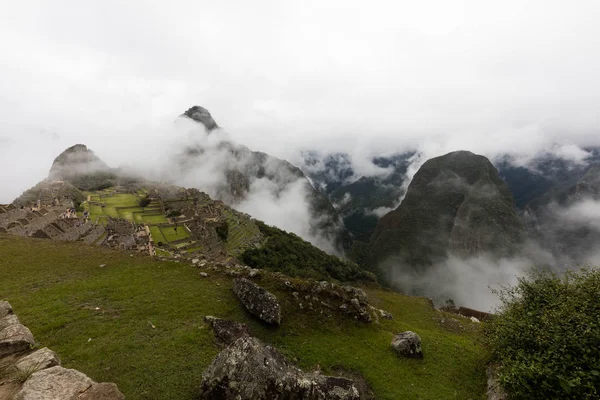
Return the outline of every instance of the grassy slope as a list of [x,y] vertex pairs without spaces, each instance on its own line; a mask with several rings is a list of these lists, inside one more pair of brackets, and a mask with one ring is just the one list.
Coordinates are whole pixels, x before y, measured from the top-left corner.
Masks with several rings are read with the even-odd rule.
[[[199,278],[197,269],[185,264],[155,261],[145,256],[130,257],[125,253],[73,243],[64,243],[0,235],[0,298],[10,301],[22,322],[30,328],[40,343],[57,351],[65,366],[82,370],[96,381],[115,381],[129,399],[180,399],[191,398],[200,381],[202,372],[219,350],[213,343],[212,333],[201,319],[208,314],[246,322],[256,336],[274,345],[303,368],[310,369],[318,365],[328,374],[337,366],[360,372],[365,376],[379,399],[483,399],[485,390],[484,353],[473,334],[454,334],[440,327],[436,320],[441,314],[431,309],[426,300],[377,289],[369,290],[370,303],[394,313],[394,320],[371,325],[298,311],[290,294],[281,292],[269,280],[262,283],[279,296],[284,312],[282,326],[277,329],[266,328],[245,312],[231,291],[230,278],[210,271],[209,278]],[[410,328],[422,336],[425,356],[423,360],[399,360],[391,351],[389,344],[393,334]]]

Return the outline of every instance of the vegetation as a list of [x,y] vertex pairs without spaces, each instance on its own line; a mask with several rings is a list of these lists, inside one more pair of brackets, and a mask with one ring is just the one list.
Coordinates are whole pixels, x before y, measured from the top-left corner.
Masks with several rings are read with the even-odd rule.
[[227,222],[226,221],[218,225],[215,229],[217,234],[223,241],[227,241],[229,232],[229,226]]
[[499,363],[500,382],[514,399],[596,399],[600,397],[600,353],[597,348],[600,341],[600,271],[584,269],[580,272],[568,272],[562,277],[539,270],[527,278],[520,279],[517,286],[499,291],[503,303],[500,314],[486,328],[486,339],[494,357]]
[[269,226],[262,222],[255,221],[261,232],[266,238],[266,242],[259,248],[246,249],[240,258],[249,266],[283,272],[292,277],[309,277],[317,279],[334,279],[342,281],[369,280],[373,282],[374,276],[370,273],[365,271],[355,264],[329,254],[315,247],[294,234],[286,232],[278,228]]
[[[485,350],[477,341],[477,325],[458,317],[463,327],[452,332],[439,322],[442,317],[447,321],[455,317],[434,311],[425,299],[377,289],[366,289],[372,305],[393,313],[395,319],[369,325],[334,314],[330,316],[299,309],[291,293],[265,275],[260,283],[279,298],[284,315],[281,327],[275,329],[265,326],[244,310],[231,291],[231,281],[228,276],[215,271],[205,278],[199,277],[197,268],[183,263],[157,261],[143,255],[131,257],[126,253],[80,244],[0,235],[0,291],[2,298],[11,302],[20,320],[30,328],[39,344],[57,352],[65,367],[78,369],[97,381],[116,382],[128,400],[149,399],[193,399],[204,370],[220,350],[215,344],[213,334],[202,318],[207,314],[247,323],[253,335],[274,346],[305,370],[320,368],[325,374],[334,374],[339,368],[362,374],[379,400],[412,399],[483,399],[485,391]],[[423,340],[424,360],[399,359],[389,347],[394,334],[406,330],[416,331]]]
[[143,208],[148,206],[151,202],[151,199],[146,195],[147,196],[142,196],[138,201],[138,203],[139,207]]

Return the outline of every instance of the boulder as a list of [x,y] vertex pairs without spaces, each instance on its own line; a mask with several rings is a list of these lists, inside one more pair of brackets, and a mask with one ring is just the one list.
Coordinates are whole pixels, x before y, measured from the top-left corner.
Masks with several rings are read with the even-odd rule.
[[422,358],[423,356],[420,337],[415,333],[411,331],[406,331],[394,336],[391,343],[392,347],[398,355],[405,357],[414,358]]
[[125,396],[120,392],[116,384],[112,383],[94,383],[90,388],[76,398],[78,400],[124,400]]
[[26,356],[21,359],[16,363],[15,368],[20,372],[26,373],[30,373],[55,366],[60,365],[60,361],[55,352],[47,348],[42,348]]
[[78,371],[71,369],[67,369],[60,366],[55,366],[34,373],[26,380],[21,389],[16,395],[15,400],[65,400],[76,399],[83,392],[89,389],[94,382],[84,374]]
[[29,329],[19,323],[14,325],[11,325],[0,331],[0,357],[10,354],[16,353],[28,350],[31,346],[35,344],[33,336]]
[[13,314],[13,310],[11,304],[6,301],[0,301],[0,318],[2,318],[10,314]]
[[246,324],[218,318],[211,316],[205,316],[205,321],[209,323],[213,329],[216,341],[221,345],[229,345],[242,337],[249,337],[250,333]]
[[281,309],[276,297],[268,291],[245,278],[236,278],[233,282],[233,290],[236,295],[249,312],[266,322],[272,324],[279,325],[281,320]]
[[308,400],[333,399],[342,400],[361,399],[360,395],[352,380],[344,378],[323,376],[318,373],[305,373],[290,363],[285,357],[272,347],[264,344],[256,338],[248,337],[242,337],[221,352],[203,373],[199,398],[204,399],[244,400],[257,399],[289,399]]
[[20,323],[16,315],[14,314],[9,314],[2,318],[0,318],[0,331],[1,331],[8,327],[12,325],[16,325]]

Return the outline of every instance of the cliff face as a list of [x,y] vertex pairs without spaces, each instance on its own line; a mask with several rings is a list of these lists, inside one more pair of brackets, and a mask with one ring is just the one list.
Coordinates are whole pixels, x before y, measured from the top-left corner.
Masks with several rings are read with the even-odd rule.
[[374,266],[392,256],[398,256],[400,263],[415,266],[426,266],[443,259],[450,253],[464,256],[491,253],[498,256],[511,254],[523,239],[523,227],[514,209],[512,195],[494,167],[487,158],[465,151],[458,151],[428,160],[415,175],[400,206],[386,215],[379,221],[369,246],[369,262]]

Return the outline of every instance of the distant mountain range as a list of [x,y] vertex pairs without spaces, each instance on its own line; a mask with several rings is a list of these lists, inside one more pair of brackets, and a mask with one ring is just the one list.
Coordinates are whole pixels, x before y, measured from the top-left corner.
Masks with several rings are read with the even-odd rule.
[[[491,160],[498,175],[506,184],[515,213],[526,230],[524,238],[536,241],[564,264],[576,263],[586,259],[597,242],[594,228],[569,225],[568,230],[557,219],[557,210],[569,207],[583,199],[595,198],[598,188],[597,182],[591,178],[600,164],[600,148],[585,148],[589,156],[581,162],[570,161],[551,152],[542,153],[521,166],[510,154]],[[354,256],[363,259],[366,244],[381,241],[382,224],[386,225],[398,213],[418,214],[422,201],[432,199],[423,199],[409,207],[406,190],[410,180],[407,171],[412,162],[420,158],[416,151],[371,158],[372,165],[387,169],[384,173],[374,176],[357,176],[350,155],[342,153],[320,155],[315,152],[304,152],[302,168],[318,188],[327,194],[343,219],[354,240]],[[419,252],[414,247],[400,240],[392,240],[388,244],[391,248],[384,251],[380,244],[375,245],[375,253],[381,253],[372,260],[379,260],[386,255],[408,251]],[[437,253],[430,245],[425,252],[432,256]],[[433,235],[425,235],[424,241],[435,239]],[[445,197],[442,192],[436,192],[429,195]],[[441,208],[433,214],[439,217],[443,213]],[[460,159],[455,157],[454,163]]]
[[[195,105],[179,116],[202,125],[210,141],[199,135],[197,141],[183,145],[175,163],[180,175],[211,174],[218,178],[210,188],[186,184],[201,190],[210,190],[210,195],[234,208],[252,198],[258,188],[273,199],[285,199],[285,193],[292,192],[302,201],[290,207],[306,207],[311,237],[332,244],[327,250],[345,254],[364,267],[376,272],[380,264],[390,259],[412,269],[426,268],[451,255],[462,257],[480,256],[509,257],[517,253],[532,240],[563,264],[586,261],[595,254],[600,238],[600,230],[578,216],[582,206],[591,207],[600,199],[600,148],[585,149],[589,155],[583,162],[576,163],[547,152],[521,165],[508,155],[491,160],[467,151],[454,152],[425,161],[411,179],[416,164],[421,162],[422,155],[412,151],[371,158],[372,174],[360,176],[349,155],[342,153],[324,154],[317,152],[304,152],[299,166],[228,140],[207,109]],[[67,149],[56,158],[47,178],[15,200],[14,205],[28,204],[41,198],[68,197],[76,203],[84,200],[83,192],[128,184],[144,183],[144,178],[107,165],[84,145],[78,144]]]

